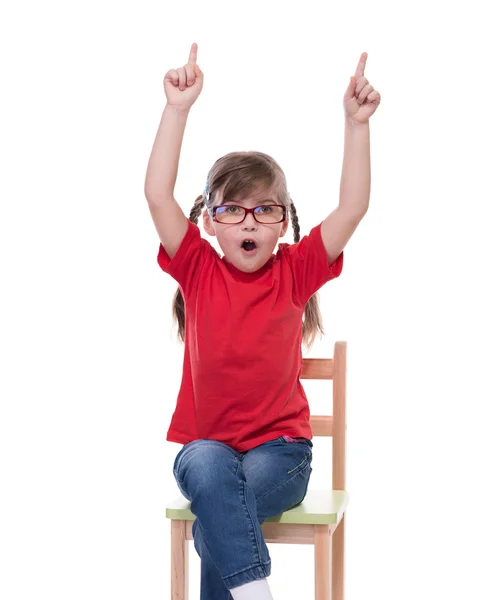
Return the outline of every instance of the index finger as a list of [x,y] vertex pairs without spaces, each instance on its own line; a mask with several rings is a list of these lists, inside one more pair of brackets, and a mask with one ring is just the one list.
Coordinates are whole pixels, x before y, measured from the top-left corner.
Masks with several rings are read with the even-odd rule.
[[364,76],[364,71],[368,54],[366,53],[362,53],[358,64],[355,73],[356,80],[360,77]]
[[193,43],[191,48],[188,62],[191,64],[196,64],[197,58],[197,51],[198,47],[196,43]]

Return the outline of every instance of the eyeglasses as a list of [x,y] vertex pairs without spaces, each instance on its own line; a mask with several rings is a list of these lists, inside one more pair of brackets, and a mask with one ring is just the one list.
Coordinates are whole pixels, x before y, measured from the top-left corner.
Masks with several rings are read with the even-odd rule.
[[213,207],[212,211],[208,209],[214,221],[226,224],[238,224],[244,221],[248,213],[251,213],[256,221],[263,224],[272,224],[282,222],[286,219],[286,208],[284,205],[266,204],[252,208],[247,208],[237,205],[230,204]]

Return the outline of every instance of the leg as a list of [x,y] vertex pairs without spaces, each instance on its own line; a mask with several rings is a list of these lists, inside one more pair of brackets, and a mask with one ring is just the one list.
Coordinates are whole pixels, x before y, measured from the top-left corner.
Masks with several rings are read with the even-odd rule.
[[329,534],[329,529],[327,525],[315,525],[315,590],[315,600],[331,600],[332,596],[331,580],[332,574],[332,538]]
[[332,537],[332,548],[333,552],[332,557],[332,600],[344,600],[344,532],[346,516],[344,514]]
[[270,558],[257,517],[255,496],[251,487],[247,485],[241,462],[241,455],[226,445],[213,440],[196,440],[182,448],[175,461],[174,472],[177,483],[184,496],[191,501],[191,509],[198,523],[194,527],[194,534],[200,529],[196,545],[198,551],[204,547],[208,553],[202,552],[206,560],[209,556],[219,573],[223,586],[219,589],[210,589],[217,579],[207,570],[204,574],[204,583],[206,587],[202,600],[228,599],[228,595],[224,592],[224,586],[229,589],[270,575]]
[[200,582],[200,600],[232,600],[232,596],[225,584],[204,543],[200,526],[198,519],[195,519],[192,528],[193,540],[196,551],[201,559],[200,564],[201,571]]
[[[221,542],[230,552],[237,552],[236,547],[231,551],[230,534],[224,534],[225,527],[233,528],[233,537],[241,533],[234,519],[225,519],[222,515],[231,513],[228,504],[240,501],[240,520],[244,521],[248,506],[251,515],[256,515],[254,531],[256,532],[261,555],[264,561],[264,573],[258,571],[252,579],[252,572],[248,573],[248,579],[238,579],[247,572],[239,573],[236,585],[226,582],[216,562],[216,552],[209,552],[209,545],[204,537],[217,538],[218,534],[210,536],[206,521],[205,526],[198,515],[193,525],[194,545],[201,559],[201,600],[233,600],[228,589],[270,575],[270,559],[260,526],[266,518],[277,515],[300,503],[305,496],[311,471],[311,441],[289,442],[281,437],[240,454],[223,444],[209,440],[198,440],[182,448],[175,461],[174,473],[181,491],[192,503],[192,511],[195,515],[196,504],[192,500],[188,490],[184,490],[182,472],[197,472],[190,479],[210,481],[210,504],[216,508],[208,518],[216,521],[211,533],[219,530]],[[231,455],[242,464],[237,464],[235,494],[224,493],[224,477],[216,478],[220,470],[231,472]],[[246,539],[251,552],[252,541],[247,530]],[[212,496],[214,492],[222,501],[217,504]],[[228,474],[226,491],[232,487]],[[189,445],[186,462],[181,460]],[[190,453],[194,445],[199,452]],[[190,465],[199,465],[193,469]]]
[[312,451],[312,441],[302,439],[296,442],[287,442],[282,435],[281,437],[263,444],[252,449],[246,453],[243,459],[243,469],[248,485],[253,488],[257,503],[257,513],[260,524],[267,518],[275,516],[300,504],[305,497],[311,473]]
[[171,521],[171,598],[178,600],[189,600],[188,579],[188,544],[185,534],[186,521]]

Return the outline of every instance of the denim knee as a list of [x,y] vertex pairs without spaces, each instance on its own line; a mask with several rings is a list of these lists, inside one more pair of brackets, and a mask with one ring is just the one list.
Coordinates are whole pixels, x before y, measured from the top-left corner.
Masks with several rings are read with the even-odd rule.
[[194,488],[200,487],[203,492],[206,488],[216,489],[221,478],[225,473],[228,466],[235,471],[237,470],[238,453],[228,446],[215,440],[199,439],[185,445],[178,454],[173,465],[173,472],[180,490],[184,493],[185,483],[193,483]]

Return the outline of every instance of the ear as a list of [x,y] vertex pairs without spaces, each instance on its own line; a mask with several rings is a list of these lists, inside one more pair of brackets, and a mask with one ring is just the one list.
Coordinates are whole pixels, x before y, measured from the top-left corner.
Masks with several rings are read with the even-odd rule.
[[280,237],[284,237],[284,236],[286,233],[289,226],[289,219],[286,219],[282,224],[280,235]]
[[208,235],[215,236],[215,231],[212,220],[207,210],[208,209],[204,209],[202,213],[203,219],[204,229]]

